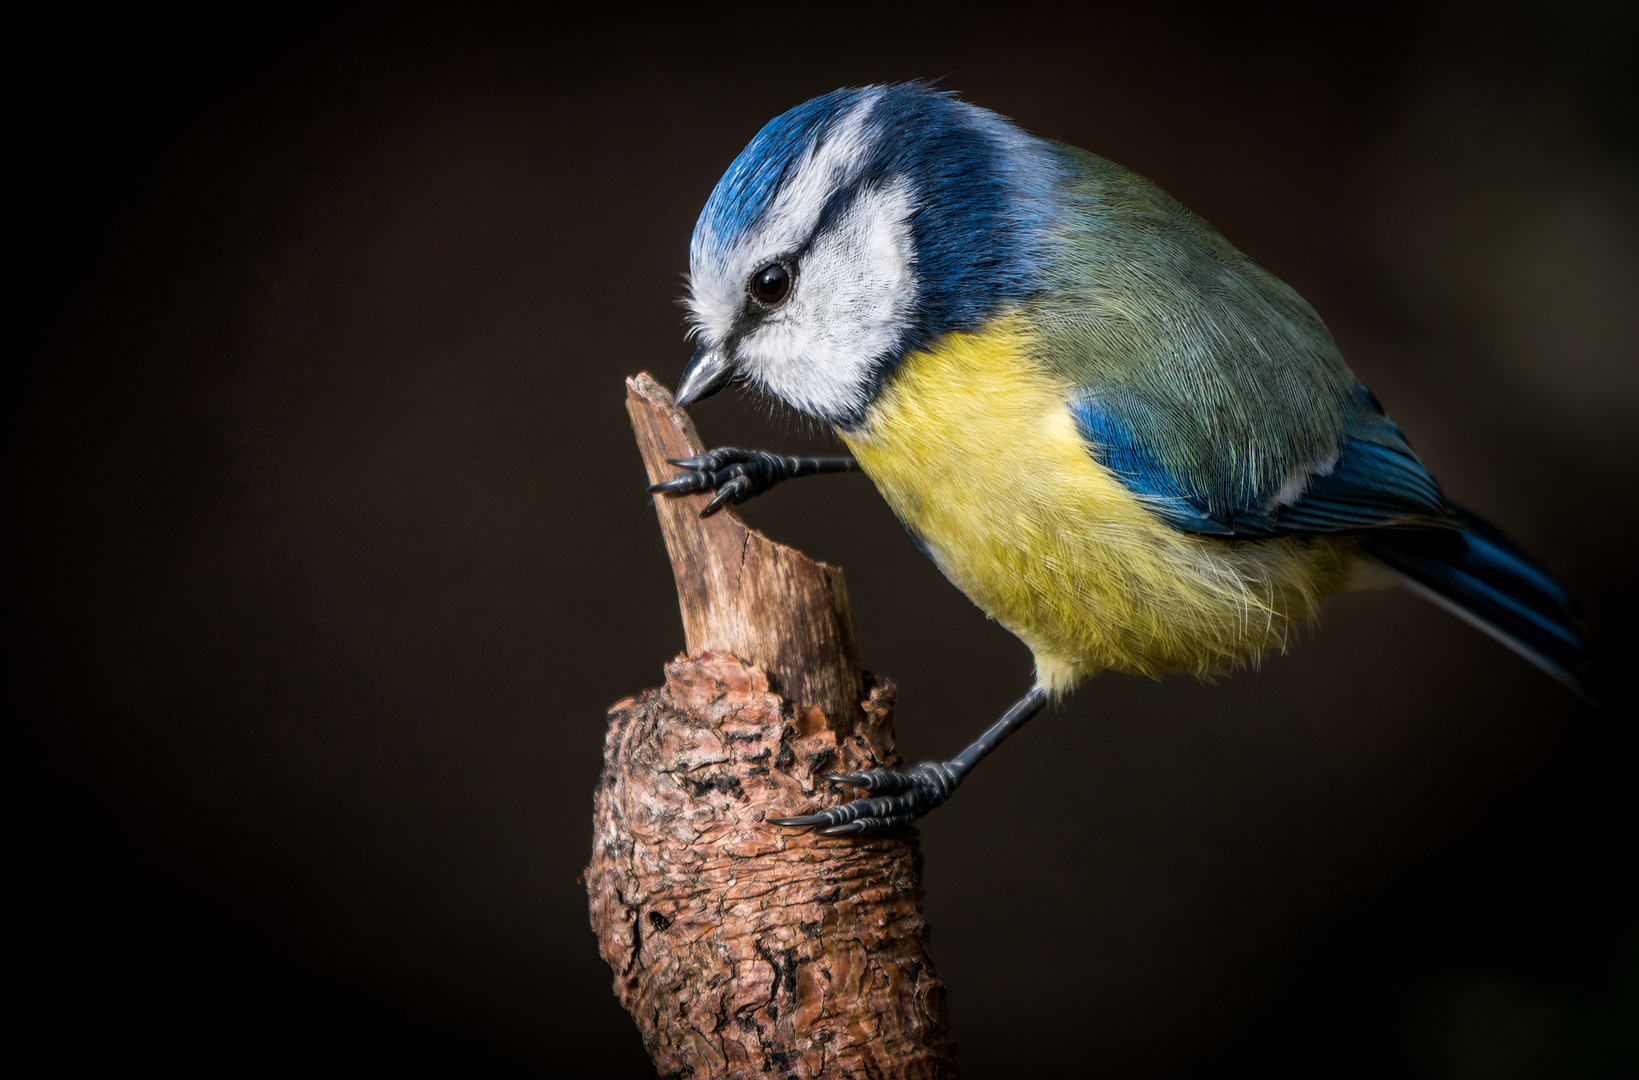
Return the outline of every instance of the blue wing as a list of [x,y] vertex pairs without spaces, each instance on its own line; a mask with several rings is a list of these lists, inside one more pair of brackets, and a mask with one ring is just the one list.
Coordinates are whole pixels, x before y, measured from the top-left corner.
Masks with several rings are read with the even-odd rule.
[[1439,487],[1368,389],[1358,385],[1349,406],[1343,437],[1334,456],[1312,462],[1307,473],[1296,474],[1277,490],[1219,489],[1203,478],[1177,474],[1164,464],[1161,452],[1146,441],[1143,432],[1156,430],[1152,407],[1126,391],[1086,392],[1070,403],[1071,411],[1092,455],[1136,494],[1142,496],[1165,522],[1183,531],[1209,535],[1255,538],[1282,534],[1359,532],[1395,526],[1456,527]]
[[1278,491],[1221,490],[1197,477],[1176,475],[1138,432],[1156,429],[1156,414],[1126,392],[1086,392],[1069,406],[1092,455],[1175,529],[1229,538],[1255,538],[1286,534],[1355,533],[1363,553],[1396,571],[1417,590],[1484,629],[1587,698],[1596,697],[1590,682],[1590,648],[1575,600],[1562,585],[1488,523],[1446,502],[1439,488],[1368,389],[1355,388],[1337,453]]

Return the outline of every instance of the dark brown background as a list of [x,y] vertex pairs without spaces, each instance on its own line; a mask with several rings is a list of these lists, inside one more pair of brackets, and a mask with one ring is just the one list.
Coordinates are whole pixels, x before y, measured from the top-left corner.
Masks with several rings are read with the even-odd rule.
[[[1290,8],[1001,7],[977,24],[942,6],[855,11],[746,4],[568,22],[507,6],[239,7],[232,16],[75,13],[13,28],[11,102],[16,370],[7,441],[13,795],[14,970],[29,1003],[15,1021],[62,1061],[151,1061],[188,1074],[319,1068],[647,1076],[647,1062],[596,954],[579,882],[607,704],[655,682],[682,640],[671,583],[622,410],[622,377],[643,368],[674,381],[686,353],[676,301],[694,217],[722,168],[771,115],[836,85],[929,76],[1043,134],[1091,148],[1154,178],[1308,297],[1453,495],[1505,526],[1582,593],[1623,674],[1633,637],[1639,226],[1632,5],[1382,5],[1356,23],[1318,23]],[[1625,679],[1599,713],[1452,617],[1393,592],[1344,596],[1292,652],[1217,685],[1101,678],[1030,728],[923,827],[930,911],[966,1075],[1320,1075],[1615,1076],[1639,968],[1639,893],[1626,878],[1638,819]],[[748,509],[755,526],[847,568],[865,664],[899,681],[901,743],[913,758],[952,753],[1028,682],[1028,654],[938,578],[862,480],[826,477],[777,491]],[[707,440],[796,448],[819,440],[728,396],[696,410]]]

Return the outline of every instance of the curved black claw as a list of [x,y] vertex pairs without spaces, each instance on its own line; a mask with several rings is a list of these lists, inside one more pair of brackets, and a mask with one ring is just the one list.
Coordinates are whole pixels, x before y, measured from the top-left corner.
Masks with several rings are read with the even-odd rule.
[[823,826],[818,831],[826,836],[885,830],[907,825],[947,800],[960,782],[964,770],[950,763],[925,762],[907,771],[878,770],[829,776],[830,781],[885,793],[881,796],[856,800],[809,815],[769,820],[772,824],[788,826]]
[[727,504],[739,504],[787,479],[824,472],[856,471],[857,465],[852,458],[819,458],[779,455],[767,451],[724,447],[692,457],[666,460],[685,471],[670,479],[653,484],[648,488],[648,492],[681,494],[714,490],[716,494],[701,511],[701,517],[708,516]]
[[759,451],[748,451],[727,447],[689,458],[667,459],[669,463],[686,470],[671,479],[653,484],[647,489],[652,493],[674,493],[681,494],[712,490],[717,493],[701,511],[701,516],[709,516],[727,503],[739,503],[777,482],[778,476],[759,486],[756,482],[756,474],[768,470],[755,468],[755,456],[774,457]]

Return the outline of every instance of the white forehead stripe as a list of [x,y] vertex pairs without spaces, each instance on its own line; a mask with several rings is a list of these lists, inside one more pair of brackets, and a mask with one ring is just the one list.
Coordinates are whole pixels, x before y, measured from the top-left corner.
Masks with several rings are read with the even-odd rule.
[[773,258],[791,252],[810,237],[833,192],[852,182],[869,149],[868,118],[883,94],[882,88],[872,88],[846,113],[839,117],[823,140],[806,148],[753,228],[731,245],[723,246],[713,230],[691,244],[690,304],[697,327],[710,340],[718,340],[732,323],[743,298],[744,283],[750,273]]
[[869,150],[866,124],[881,95],[880,89],[867,94],[846,114],[839,119],[827,138],[806,150],[779,191],[753,237],[744,238],[760,247],[779,246],[789,251],[811,235],[832,195],[839,189],[852,183]]

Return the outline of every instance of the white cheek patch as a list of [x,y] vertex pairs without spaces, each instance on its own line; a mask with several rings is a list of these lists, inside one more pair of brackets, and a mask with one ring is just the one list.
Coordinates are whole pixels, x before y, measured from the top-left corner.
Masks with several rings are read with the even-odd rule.
[[833,420],[858,411],[866,404],[874,362],[894,352],[913,318],[917,296],[909,221],[914,205],[911,183],[902,178],[886,187],[861,191],[849,209],[818,238],[803,259],[789,299],[739,344],[738,353],[745,374],[802,412]]

